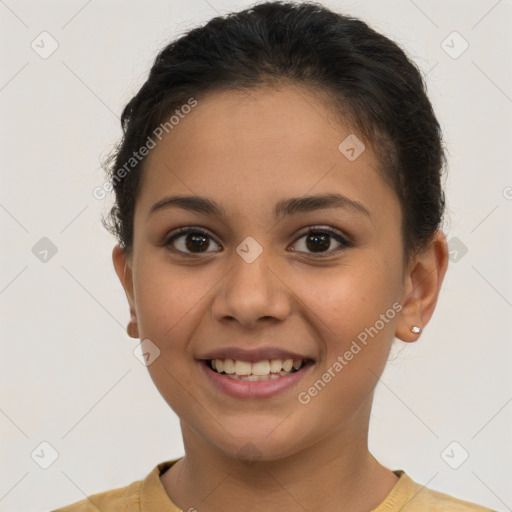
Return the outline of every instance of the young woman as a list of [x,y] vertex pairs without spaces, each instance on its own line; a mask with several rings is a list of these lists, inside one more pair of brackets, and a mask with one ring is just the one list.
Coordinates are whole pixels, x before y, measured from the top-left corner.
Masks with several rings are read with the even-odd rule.
[[159,463],[146,478],[122,488],[102,492],[63,508],[59,512],[100,511],[323,511],[380,512],[452,510],[482,512],[490,509],[421,486],[400,469],[391,470],[378,462],[368,450],[368,428],[374,393],[395,337],[407,343],[417,341],[434,311],[448,263],[447,242],[440,228],[445,204],[440,180],[444,162],[441,133],[418,70],[397,45],[359,20],[343,16],[317,4],[272,2],[210,21],[168,45],[158,56],[144,85],[125,107],[122,117],[124,136],[110,163],[109,178],[117,199],[107,226],[119,239],[113,253],[114,268],[126,292],[131,316],[127,332],[140,340],[149,373],[161,395],[180,418],[185,450],[184,458]]

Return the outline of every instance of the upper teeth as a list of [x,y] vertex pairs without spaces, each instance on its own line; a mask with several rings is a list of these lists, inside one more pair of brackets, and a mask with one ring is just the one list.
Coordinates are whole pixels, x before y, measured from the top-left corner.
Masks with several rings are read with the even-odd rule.
[[227,374],[234,374],[242,376],[252,375],[261,376],[268,375],[272,373],[291,372],[292,368],[296,370],[300,369],[303,364],[302,358],[297,360],[289,359],[284,360],[280,359],[264,360],[252,363],[247,361],[227,359],[214,359],[216,360],[211,360],[212,368],[218,372],[224,372]]

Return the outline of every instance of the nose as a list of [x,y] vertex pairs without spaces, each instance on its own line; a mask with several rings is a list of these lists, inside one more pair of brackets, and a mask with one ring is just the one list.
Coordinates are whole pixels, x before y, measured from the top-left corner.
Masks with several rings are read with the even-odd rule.
[[290,314],[290,293],[278,271],[271,268],[271,263],[265,254],[265,249],[256,260],[249,263],[236,253],[233,254],[232,268],[222,281],[212,304],[212,313],[214,318],[220,322],[235,321],[247,329],[255,329],[262,321],[269,322],[277,322],[282,321]]

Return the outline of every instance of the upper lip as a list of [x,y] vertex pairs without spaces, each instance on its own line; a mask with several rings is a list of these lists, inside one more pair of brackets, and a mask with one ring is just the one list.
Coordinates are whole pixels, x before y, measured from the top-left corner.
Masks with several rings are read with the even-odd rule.
[[280,359],[285,360],[289,359],[298,360],[302,360],[313,359],[310,357],[293,352],[273,347],[264,347],[256,349],[245,349],[238,347],[233,347],[231,348],[226,348],[213,350],[197,358],[202,360],[221,359],[228,359],[252,362],[256,362],[264,360]]

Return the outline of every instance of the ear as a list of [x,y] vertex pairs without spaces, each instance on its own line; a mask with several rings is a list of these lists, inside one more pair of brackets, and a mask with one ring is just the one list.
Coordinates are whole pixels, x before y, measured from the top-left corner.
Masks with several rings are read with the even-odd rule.
[[442,231],[438,230],[427,248],[412,259],[407,268],[405,275],[404,290],[401,302],[402,308],[399,321],[394,335],[405,342],[416,342],[420,335],[411,332],[412,326],[419,326],[422,331],[429,321],[435,309],[441,287],[448,265],[449,255],[446,237]]
[[124,249],[117,244],[113,249],[112,256],[114,267],[117,275],[125,291],[128,300],[130,311],[130,320],[127,328],[127,332],[131,337],[135,338],[139,337],[138,327],[133,289],[132,259],[126,255]]

